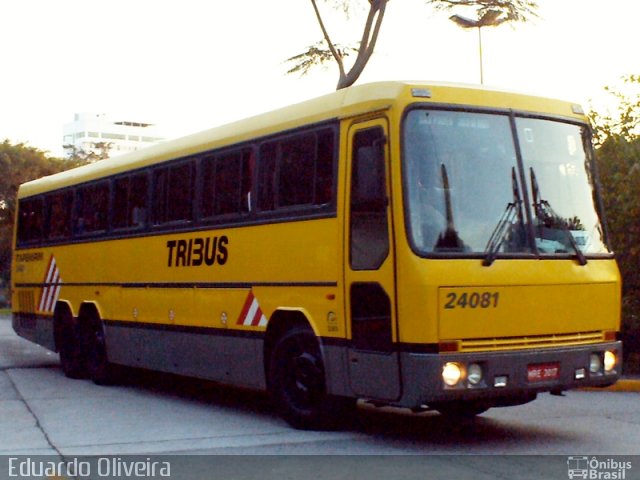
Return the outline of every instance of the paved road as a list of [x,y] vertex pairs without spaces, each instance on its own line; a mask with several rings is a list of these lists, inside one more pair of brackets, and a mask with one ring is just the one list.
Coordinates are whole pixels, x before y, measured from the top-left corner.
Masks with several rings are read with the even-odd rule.
[[[57,356],[15,336],[6,317],[0,319],[0,455],[55,455],[61,458],[86,455],[162,455],[166,454],[275,455],[279,457],[248,457],[239,463],[226,457],[214,464],[219,473],[234,472],[233,478],[275,478],[285,466],[301,474],[305,469],[313,468],[316,473],[329,469],[325,478],[336,478],[336,471],[354,473],[349,478],[385,478],[400,467],[404,478],[444,478],[567,478],[567,456],[587,456],[640,455],[640,393],[606,392],[569,392],[564,398],[545,395],[525,406],[491,410],[472,422],[454,426],[435,413],[415,415],[402,411],[361,406],[356,424],[343,432],[305,432],[292,429],[272,412],[264,395],[173,376],[132,371],[126,383],[116,387],[100,387],[88,381],[66,379],[60,371]],[[364,460],[343,455],[418,455],[409,460],[405,457],[368,458]],[[624,478],[640,478],[640,457],[635,457],[634,467]],[[203,476],[190,478],[212,478],[210,460],[203,460]],[[290,455],[337,455],[332,461]],[[539,455],[558,455],[540,460]],[[5,474],[0,461],[0,479]],[[245,477],[236,470],[240,464]],[[373,469],[363,474],[367,465]]]

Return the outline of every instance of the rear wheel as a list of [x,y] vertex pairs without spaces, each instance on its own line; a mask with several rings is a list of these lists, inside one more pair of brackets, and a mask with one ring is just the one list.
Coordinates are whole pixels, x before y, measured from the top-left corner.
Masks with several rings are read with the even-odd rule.
[[102,323],[95,312],[91,312],[86,319],[86,359],[88,375],[97,385],[109,385],[117,382],[117,375],[116,366],[108,361],[107,349],[104,331]]
[[349,399],[327,395],[324,368],[317,339],[310,329],[303,327],[295,327],[283,334],[276,343],[270,360],[269,379],[270,394],[276,407],[284,418],[293,426],[300,429],[333,429],[350,413],[355,413],[355,399]]
[[55,314],[56,322],[56,344],[59,352],[60,360],[60,364],[63,372],[68,378],[79,379],[87,378],[87,369],[82,341],[82,337],[71,313],[65,308],[57,309]]

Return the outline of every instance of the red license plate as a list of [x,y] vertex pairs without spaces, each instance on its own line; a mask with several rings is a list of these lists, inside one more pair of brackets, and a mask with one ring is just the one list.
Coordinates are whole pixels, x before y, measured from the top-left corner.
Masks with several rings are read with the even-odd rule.
[[529,382],[538,382],[552,380],[559,378],[560,367],[560,363],[548,363],[544,364],[533,364],[528,366],[527,374]]

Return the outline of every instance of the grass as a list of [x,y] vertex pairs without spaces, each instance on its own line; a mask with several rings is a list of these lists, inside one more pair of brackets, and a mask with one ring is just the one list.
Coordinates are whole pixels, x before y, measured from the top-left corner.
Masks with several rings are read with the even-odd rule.
[[4,316],[5,315],[9,316],[11,313],[11,309],[9,308],[0,308],[0,315]]

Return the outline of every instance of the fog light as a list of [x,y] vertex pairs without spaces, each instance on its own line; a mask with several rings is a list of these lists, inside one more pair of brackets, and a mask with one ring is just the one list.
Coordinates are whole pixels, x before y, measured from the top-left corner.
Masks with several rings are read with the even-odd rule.
[[604,366],[605,372],[610,373],[614,368],[616,364],[616,356],[615,352],[611,351],[605,351],[604,356]]
[[595,374],[600,373],[602,369],[602,361],[600,355],[593,352],[590,356],[590,360],[589,369],[590,373]]
[[478,385],[482,381],[483,377],[483,373],[482,369],[480,365],[474,363],[469,366],[467,370],[467,379],[471,385]]
[[502,375],[500,376],[496,376],[494,379],[494,387],[499,388],[503,388],[507,386],[508,381],[508,377],[506,375]]
[[575,370],[574,378],[577,380],[581,380],[585,378],[586,376],[586,372],[584,368],[580,368]]
[[458,384],[462,376],[462,370],[460,365],[456,363],[452,362],[448,362],[443,366],[442,376],[444,383],[448,386],[452,387]]

